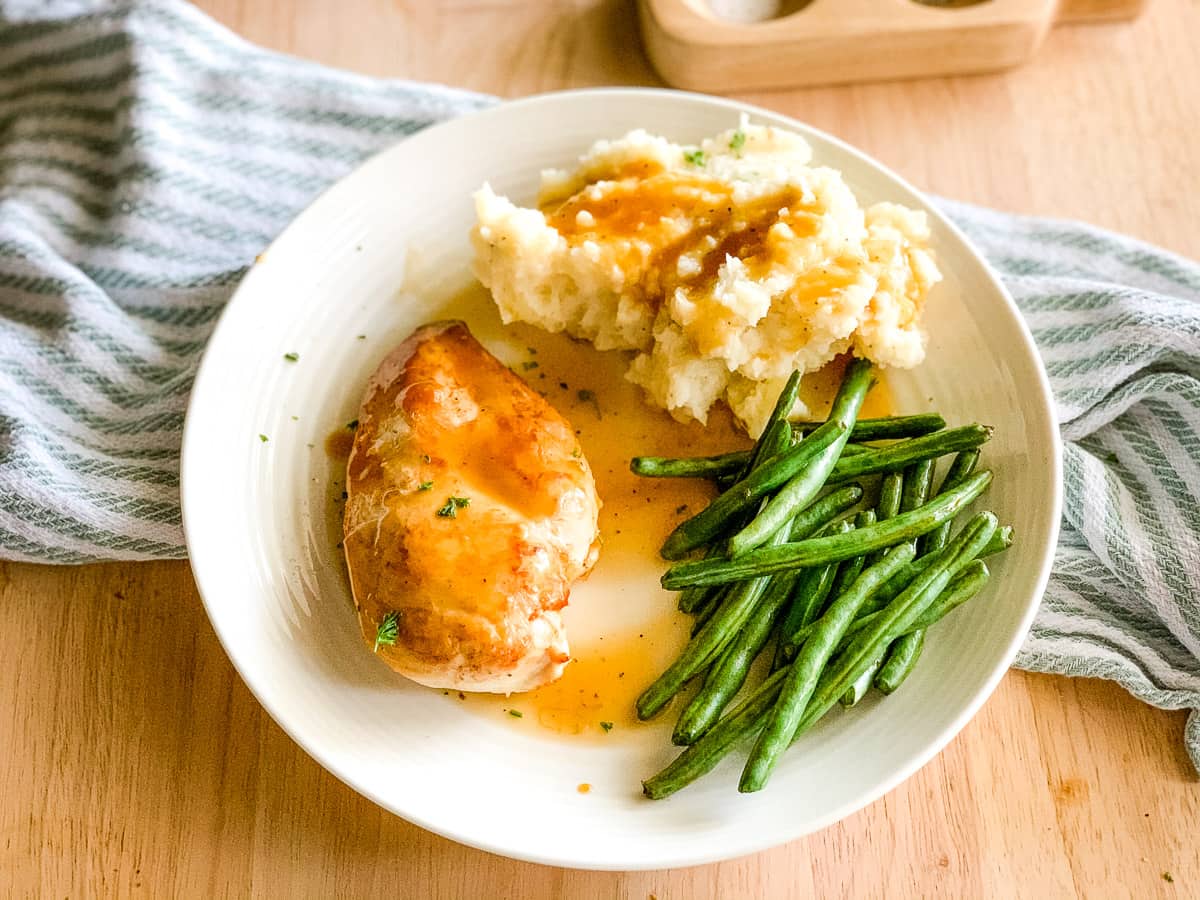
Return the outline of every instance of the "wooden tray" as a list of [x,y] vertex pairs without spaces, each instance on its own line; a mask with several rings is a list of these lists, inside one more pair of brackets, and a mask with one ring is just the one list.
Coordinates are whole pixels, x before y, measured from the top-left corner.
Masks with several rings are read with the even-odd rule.
[[[664,80],[679,88],[715,92],[984,72],[1017,66],[1030,58],[1053,23],[1135,18],[1148,0],[989,0],[966,5],[957,0],[745,0],[638,0],[643,40],[651,62]],[[735,15],[754,13],[753,7],[776,14],[764,21],[738,22]]]

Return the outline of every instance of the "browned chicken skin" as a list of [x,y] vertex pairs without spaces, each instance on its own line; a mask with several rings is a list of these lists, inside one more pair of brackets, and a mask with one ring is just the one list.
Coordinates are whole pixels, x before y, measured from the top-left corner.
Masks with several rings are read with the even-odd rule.
[[[384,360],[370,380],[359,413],[357,430],[348,465],[344,547],[363,638],[393,669],[424,685],[503,693],[531,689],[557,679],[568,659],[568,644],[558,611],[567,604],[571,584],[590,569],[598,555],[598,501],[591,471],[570,425],[540,396],[478,343],[462,322],[441,322],[421,327]],[[394,611],[395,644],[376,644],[379,624]]]

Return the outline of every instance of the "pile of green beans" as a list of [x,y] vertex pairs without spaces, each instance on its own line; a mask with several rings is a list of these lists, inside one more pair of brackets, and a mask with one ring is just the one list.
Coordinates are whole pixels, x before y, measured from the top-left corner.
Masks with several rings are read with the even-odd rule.
[[[988,512],[978,513],[954,535],[953,520],[988,489],[993,474],[976,466],[992,429],[975,423],[950,429],[938,413],[863,419],[857,418],[872,381],[871,364],[852,360],[825,422],[788,422],[799,392],[800,373],[792,373],[753,449],[700,458],[635,457],[632,472],[651,478],[693,477],[714,480],[720,490],[713,502],[672,531],[660,553],[675,564],[661,577],[664,588],[680,591],[679,609],[696,616],[691,639],[677,659],[637,698],[639,719],[658,715],[691,681],[699,685],[678,716],[672,741],[686,748],[674,762],[643,783],[644,793],[654,799],[668,796],[710,771],[737,743],[755,739],[738,787],[743,792],[762,790],[785,750],[835,705],[854,706],[874,689],[885,696],[902,687],[931,639],[926,629],[981,592],[991,575],[982,558],[1006,550],[1014,536]],[[756,686],[748,686],[758,658],[769,662],[768,675]],[[935,490],[937,458],[955,454],[945,477]]]

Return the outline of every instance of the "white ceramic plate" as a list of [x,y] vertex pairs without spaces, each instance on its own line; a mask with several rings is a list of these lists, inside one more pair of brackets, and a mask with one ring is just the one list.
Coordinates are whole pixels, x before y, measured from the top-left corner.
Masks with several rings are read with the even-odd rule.
[[[216,632],[244,680],[281,727],[332,773],[388,810],[453,839],[508,856],[564,866],[617,869],[674,867],[728,858],[776,845],[833,823],[879,797],[921,767],[967,723],[1003,676],[1028,628],[1048,576],[1061,504],[1059,447],[1046,377],[1013,302],[961,234],[914,189],[877,163],[832,137],[775,114],[724,100],[671,92],[621,89],[552,94],[507,104],[429,129],[378,155],[327,192],[289,227],[248,274],[219,323],[196,380],[185,431],[182,480],[184,519],[193,570]],[[353,418],[365,379],[386,352],[420,322],[462,314],[485,343],[511,363],[525,359],[528,330],[504,331],[483,297],[467,294],[472,191],[485,181],[516,199],[532,199],[542,167],[568,165],[595,140],[643,126],[679,141],[694,141],[732,126],[744,109],[760,122],[794,128],[812,141],[817,162],[838,167],[864,201],[889,199],[928,210],[945,282],[930,299],[928,362],[890,381],[900,412],[938,408],[953,422],[983,421],[997,426],[985,458],[997,477],[985,504],[1017,529],[1018,545],[992,564],[993,580],[985,595],[936,626],[917,672],[895,696],[832,715],[790,752],[765,792],[748,797],[735,792],[740,751],[705,779],[665,802],[643,800],[639,782],[672,758],[668,722],[639,727],[621,717],[611,732],[565,737],[538,725],[537,715],[509,718],[500,706],[466,702],[409,684],[385,668],[361,644],[336,545],[339,465],[322,450],[327,433]],[[656,587],[661,567],[648,540],[621,542],[610,527],[609,545],[595,574],[573,592],[568,622],[576,649],[594,658],[601,637],[627,642],[671,616],[672,597]],[[589,349],[573,352],[551,341],[543,345],[551,400],[571,399],[578,387],[613,386],[611,364]],[[615,429],[624,456],[655,444],[662,422],[647,411],[642,422],[610,416],[604,425],[588,424],[582,439],[596,469],[621,468],[588,441]],[[652,665],[669,654],[678,627],[640,639]],[[672,525],[661,483],[644,487],[663,509],[662,534]],[[587,409],[566,404],[572,420],[591,422]]]

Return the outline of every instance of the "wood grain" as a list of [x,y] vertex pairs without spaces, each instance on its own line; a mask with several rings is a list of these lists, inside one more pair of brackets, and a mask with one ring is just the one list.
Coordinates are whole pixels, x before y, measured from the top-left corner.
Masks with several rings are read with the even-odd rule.
[[1059,0],[1055,21],[1062,23],[1110,21],[1124,20],[1140,15],[1147,5],[1148,0]]
[[671,85],[688,90],[721,91],[852,83],[998,71],[1025,63],[1036,52],[1049,28],[1055,23],[1133,19],[1144,9],[1145,0],[841,0],[775,0],[717,0],[637,0],[643,43],[656,71]]
[[757,21],[732,21],[698,0],[638,0],[644,47],[657,72],[672,86],[691,90],[720,91],[851,83],[996,71],[1022,64],[1033,55],[1059,11],[1059,0],[990,0],[986,3],[884,2],[877,0],[818,0],[795,11],[796,4],[776,4],[781,14]]
[[[1200,895],[1200,785],[1180,745],[1184,715],[1146,708],[1109,683],[1011,673],[974,721],[936,760],[884,799],[826,831],[771,851],[717,865],[654,873],[589,873],[518,863],[458,846],[381,811],[319,768],[265,715],[234,673],[206,620],[185,563],[61,568],[0,565],[0,896],[188,896],[589,898],[820,897],[1180,897]],[[746,99],[796,116],[855,143],[930,191],[1011,210],[1084,218],[1199,257],[1200,64],[1191,37],[1200,32],[1200,7],[1192,0],[1156,0],[1137,23],[1055,29],[1031,64],[1003,75],[744,95]],[[655,81],[638,48],[632,4],[609,0],[545,3],[534,0],[341,0],[203,0],[201,6],[248,38],[279,49],[369,73],[443,81],[511,96],[559,87]]]

